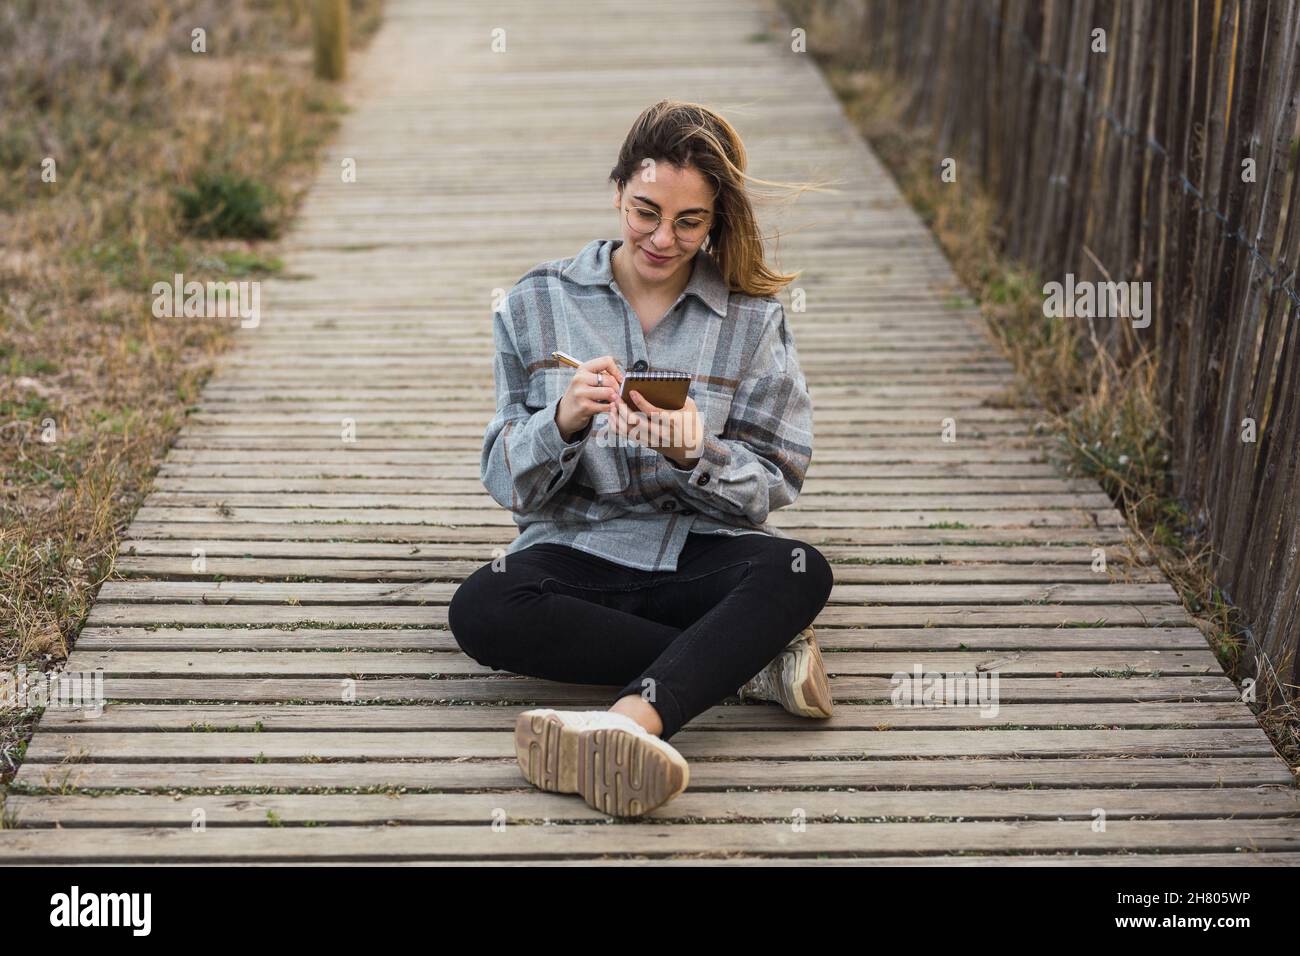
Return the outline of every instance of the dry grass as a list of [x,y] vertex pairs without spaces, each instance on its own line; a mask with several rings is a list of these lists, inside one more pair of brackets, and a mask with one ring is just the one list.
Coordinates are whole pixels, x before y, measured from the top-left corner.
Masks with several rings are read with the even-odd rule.
[[[10,0],[0,12],[0,319],[0,670],[56,668],[65,659],[100,584],[112,567],[118,538],[150,486],[151,476],[239,319],[155,319],[150,286],[179,272],[200,281],[274,272],[280,264],[257,244],[237,239],[198,239],[181,218],[176,192],[206,172],[226,172],[266,187],[263,214],[274,232],[291,216],[323,143],[344,107],[337,91],[311,78],[308,0],[137,0],[133,2]],[[36,713],[0,709],[0,784],[21,760]],[[354,46],[377,26],[381,0],[353,0]],[[193,28],[205,28],[207,53],[191,51]],[[56,181],[42,180],[42,161],[54,159]]]
[[[1001,255],[993,201],[968,184],[956,190],[936,176],[927,133],[909,127],[902,115],[902,107],[887,80],[854,64],[850,53],[823,58],[821,65],[849,114],[898,181],[906,196],[932,229],[963,283],[974,292],[997,340],[1018,371],[1019,393],[1043,407],[1064,469],[1096,478],[1123,512],[1131,529],[1148,547],[1231,677],[1237,675],[1246,624],[1237,609],[1227,603],[1210,576],[1210,544],[1192,533],[1189,517],[1173,492],[1164,415],[1158,394],[1159,355],[1145,351],[1126,367],[1117,366],[1105,351],[1095,347],[1085,324],[1053,320],[1043,315],[1042,278]],[[1300,770],[1300,717],[1294,704],[1282,704],[1266,709],[1256,708],[1261,724],[1293,770]],[[1280,699],[1275,675],[1260,675],[1257,696],[1260,701]]]

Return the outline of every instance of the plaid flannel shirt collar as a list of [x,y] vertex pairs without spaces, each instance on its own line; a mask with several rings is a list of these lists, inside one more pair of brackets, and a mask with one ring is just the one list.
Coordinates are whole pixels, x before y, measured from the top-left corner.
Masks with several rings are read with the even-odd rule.
[[[613,280],[611,257],[614,250],[624,242],[620,239],[592,240],[561,273],[564,278],[581,285],[610,285]],[[710,253],[702,249],[694,257],[691,276],[682,295],[694,295],[719,316],[726,317],[729,295],[729,290],[716,262]]]

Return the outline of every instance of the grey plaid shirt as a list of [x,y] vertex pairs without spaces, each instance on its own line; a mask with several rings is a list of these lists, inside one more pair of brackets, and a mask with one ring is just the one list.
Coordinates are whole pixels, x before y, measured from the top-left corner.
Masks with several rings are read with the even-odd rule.
[[[770,512],[796,500],[810,462],[813,439],[811,399],[781,303],[775,298],[730,293],[711,254],[696,253],[689,282],[669,313],[646,335],[614,279],[609,256],[623,241],[603,239],[590,242],[574,257],[541,263],[523,276],[494,312],[496,414],[486,429],[481,457],[481,481],[494,499],[512,512],[521,531],[506,553],[544,542],[560,543],[635,569],[673,571],[688,533],[760,533],[789,537],[767,523]],[[702,455],[690,470],[674,466],[656,450],[619,441],[603,412],[566,444],[555,421],[556,408],[575,371],[549,357],[557,348],[583,361],[609,353],[627,370],[676,369],[694,374],[688,393],[697,404],[705,434]]]

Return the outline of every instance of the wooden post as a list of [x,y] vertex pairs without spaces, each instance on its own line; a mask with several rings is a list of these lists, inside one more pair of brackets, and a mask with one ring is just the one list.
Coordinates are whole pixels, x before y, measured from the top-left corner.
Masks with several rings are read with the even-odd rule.
[[349,0],[313,0],[313,24],[315,73],[320,78],[337,81],[345,78],[348,41],[348,12]]

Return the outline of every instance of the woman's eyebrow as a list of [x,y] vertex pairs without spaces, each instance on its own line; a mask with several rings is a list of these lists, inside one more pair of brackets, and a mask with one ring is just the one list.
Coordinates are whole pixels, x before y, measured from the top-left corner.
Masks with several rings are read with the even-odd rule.
[[[662,211],[662,207],[657,203],[647,197],[637,195],[632,197],[648,206],[652,206],[656,209]],[[692,213],[707,213],[711,210],[701,207],[698,207],[690,209],[684,210],[678,215],[686,215]]]

